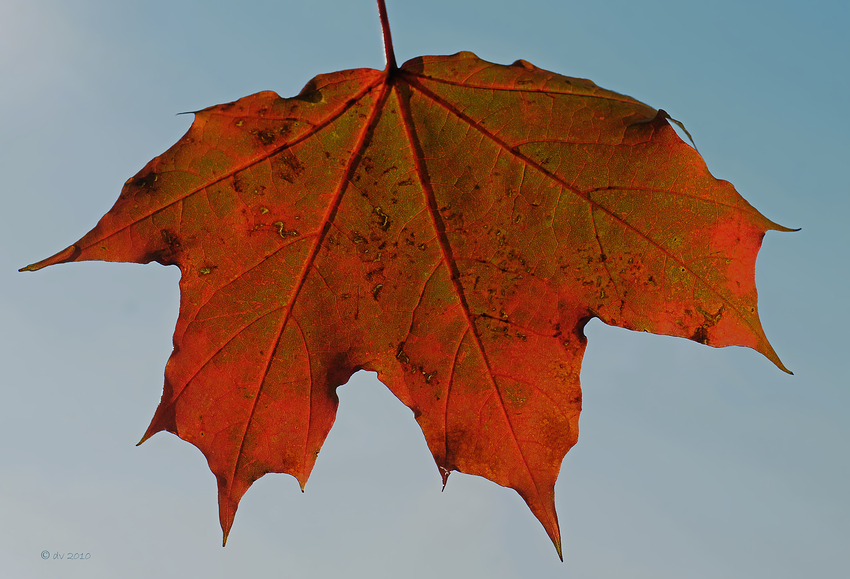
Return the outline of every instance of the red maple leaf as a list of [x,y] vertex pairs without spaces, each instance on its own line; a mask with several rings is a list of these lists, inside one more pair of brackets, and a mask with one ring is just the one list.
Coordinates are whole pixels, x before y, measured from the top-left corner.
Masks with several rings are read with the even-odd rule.
[[164,429],[199,447],[218,479],[220,518],[226,541],[240,499],[254,481],[270,471],[290,473],[304,486],[336,415],[338,387],[359,369],[371,369],[416,416],[444,480],[452,470],[480,475],[519,492],[561,552],[553,489],[564,455],[577,441],[581,396],[578,376],[586,342],[582,327],[593,317],[624,328],[684,337],[713,346],[739,345],[754,348],[785,369],[765,337],[756,312],[755,259],[766,230],[788,230],[764,218],[726,182],[713,178],[699,154],[677,136],[664,112],[589,82],[541,70],[522,60],[507,67],[482,61],[471,53],[416,58],[396,67],[383,1],[379,0],[388,64],[384,70],[358,69],[317,76],[296,97],[285,99],[270,91],[199,111],[185,137],[126,183],[116,204],[85,237],[55,256],[24,268],[31,271],[60,262],[94,260],[173,264],[182,270],[180,309],[161,402],[143,440]]

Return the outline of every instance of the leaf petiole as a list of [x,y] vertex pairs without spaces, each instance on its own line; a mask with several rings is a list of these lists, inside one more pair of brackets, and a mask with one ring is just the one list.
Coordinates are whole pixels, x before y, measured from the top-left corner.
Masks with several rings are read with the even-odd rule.
[[387,65],[386,66],[385,72],[391,73],[398,69],[394,53],[390,29],[387,12],[384,0],[377,0],[382,31]]

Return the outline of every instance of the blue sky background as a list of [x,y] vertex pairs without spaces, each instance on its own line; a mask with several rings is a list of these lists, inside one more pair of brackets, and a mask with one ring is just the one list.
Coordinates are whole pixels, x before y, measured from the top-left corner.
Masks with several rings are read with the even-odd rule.
[[[152,265],[80,263],[24,274],[16,269],[62,249],[86,233],[113,204],[125,180],[174,143],[192,123],[186,112],[269,89],[291,97],[315,74],[349,68],[385,66],[374,0],[238,1],[0,0],[0,537],[0,569],[5,578],[287,577],[692,578],[840,578],[850,569],[850,375],[848,371],[850,162],[850,7],[840,1],[621,1],[387,0],[398,59],[469,50],[488,60],[507,64],[519,58],[635,97],[684,121],[715,176],[728,180],[767,217],[801,232],[767,234],[757,267],[761,317],[771,343],[795,376],[785,375],[759,354],[740,348],[713,349],[680,339],[633,333],[592,322],[582,376],[584,399],[580,441],[565,459],[556,492],[566,555],[561,564],[541,526],[514,492],[479,478],[454,473],[445,491],[413,415],[367,373],[340,388],[340,412],[303,495],[293,477],[272,474],[258,481],[243,499],[226,549],[221,548],[214,479],[197,449],[164,432],[136,448],[159,400],[178,304],[178,269]],[[42,560],[41,551],[91,553],[88,561]]]

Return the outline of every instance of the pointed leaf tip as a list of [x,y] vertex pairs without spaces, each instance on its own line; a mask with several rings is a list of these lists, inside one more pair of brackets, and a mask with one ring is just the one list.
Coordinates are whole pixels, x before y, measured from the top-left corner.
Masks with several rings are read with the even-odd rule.
[[442,487],[441,492],[445,491],[446,486],[449,476],[451,473],[451,471],[441,466],[439,468],[442,479]]
[[67,248],[50,257],[35,263],[31,264],[19,269],[18,272],[31,271],[36,271],[48,266],[71,260],[78,252],[78,248],[74,245],[72,245]]
[[229,511],[225,513],[220,511],[220,521],[223,534],[222,547],[225,547],[235,518],[235,514],[228,510]]
[[761,347],[755,349],[760,352],[778,368],[782,371],[790,375],[793,375],[793,372],[788,369],[781,360],[769,342],[766,342],[766,347],[763,348]]

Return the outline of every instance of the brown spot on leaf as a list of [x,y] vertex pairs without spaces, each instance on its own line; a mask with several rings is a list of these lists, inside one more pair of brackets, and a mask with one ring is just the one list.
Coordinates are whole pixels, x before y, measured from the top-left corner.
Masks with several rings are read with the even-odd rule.
[[276,139],[276,135],[273,131],[269,130],[252,130],[250,134],[254,134],[263,146],[268,146],[274,143]]
[[148,193],[148,194],[156,192],[158,188],[159,175],[155,171],[151,171],[145,174],[137,176],[128,182],[128,185],[131,185],[142,191],[136,191],[136,194],[143,193]]
[[270,158],[275,175],[279,178],[290,183],[294,183],[299,176],[305,171],[305,168],[292,152],[288,149],[284,149]]
[[698,326],[690,339],[703,344],[708,344],[708,332],[706,326]]
[[396,358],[404,364],[410,364],[410,358],[404,351],[405,342],[400,342],[397,349]]
[[375,207],[374,210],[379,219],[378,227],[384,231],[388,230],[391,222],[389,218],[383,211],[381,207]]

